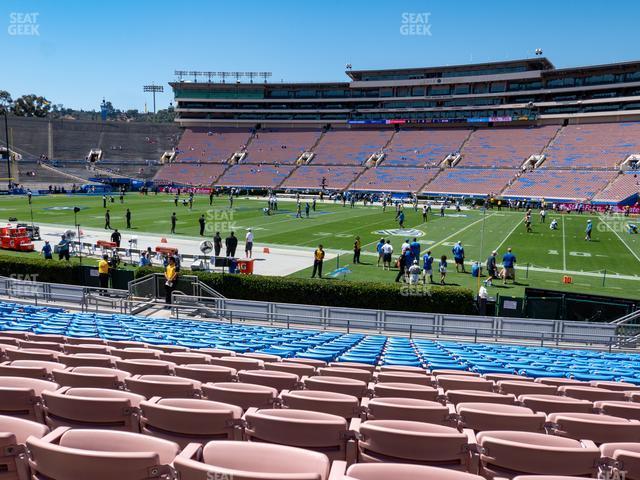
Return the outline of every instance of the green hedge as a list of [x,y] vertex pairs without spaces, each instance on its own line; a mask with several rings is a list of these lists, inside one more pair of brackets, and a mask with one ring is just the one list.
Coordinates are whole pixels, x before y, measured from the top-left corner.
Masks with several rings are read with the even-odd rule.
[[[197,275],[201,281],[213,288],[226,297],[239,299],[361,308],[461,314],[474,314],[474,301],[472,291],[466,288],[433,286],[423,293],[420,286],[410,296],[406,296],[408,285],[389,283],[355,282],[339,280],[318,280],[265,276],[254,276],[185,271],[184,274]],[[136,278],[163,271],[156,267],[147,267],[136,270]]]
[[[201,281],[210,286],[226,297],[251,300],[361,308],[464,314],[472,314],[474,310],[473,294],[469,289],[454,287],[444,287],[434,286],[427,290],[426,294],[418,289],[413,295],[406,296],[408,286],[392,283],[354,282],[339,280],[317,280],[283,277],[239,275],[184,271],[185,274],[197,275]],[[31,279],[39,281],[77,285],[82,285],[82,271],[79,264],[36,258],[0,255],[0,276]],[[153,273],[162,272],[162,268],[154,267],[138,268],[135,273],[136,278]]]
[[28,279],[43,282],[60,283],[76,285],[81,285],[82,281],[81,268],[79,264],[70,262],[54,260],[45,260],[39,257],[26,257],[20,256],[0,255],[0,276],[22,279]]

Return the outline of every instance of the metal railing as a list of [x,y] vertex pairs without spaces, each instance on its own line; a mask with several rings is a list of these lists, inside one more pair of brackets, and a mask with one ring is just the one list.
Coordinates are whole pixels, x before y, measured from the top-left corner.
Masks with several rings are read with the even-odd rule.
[[[352,314],[351,309],[332,309],[328,307],[310,306],[316,312],[303,313],[295,311],[308,306],[267,302],[244,301],[232,299],[215,299],[178,294],[173,296],[171,306],[173,318],[191,318],[196,315],[227,323],[254,322],[289,328],[312,327],[324,330],[333,329],[350,331],[375,332],[381,334],[407,335],[410,339],[417,336],[441,338],[462,338],[475,343],[482,341],[502,341],[527,342],[544,346],[576,345],[595,346],[611,351],[624,345],[627,349],[635,347],[639,341],[631,342],[631,336],[619,335],[614,327],[608,324],[596,324],[602,327],[601,333],[593,333],[593,325],[586,322],[545,321],[539,320],[460,316],[441,314],[424,314],[409,312],[393,312],[377,311],[378,317],[358,318]],[[561,324],[561,328],[541,330],[537,322],[547,322],[549,326]],[[385,313],[402,315],[394,319],[385,317]],[[489,320],[483,325],[478,325],[477,319]]]
[[[211,296],[207,290],[205,295],[189,295],[182,291],[175,291],[171,300],[172,316],[177,320],[199,316],[203,320],[211,319],[224,323],[247,322],[265,323],[290,328],[312,327],[324,330],[375,332],[380,334],[401,335],[411,337],[457,338],[475,342],[508,341],[552,346],[582,345],[603,349],[636,348],[640,342],[640,325],[617,325],[602,323],[498,317],[484,317],[416,312],[392,311],[242,300]],[[100,312],[107,308],[126,314],[134,314],[142,303],[157,307],[156,298],[134,298],[129,291],[30,281],[0,276],[0,296],[40,305],[45,304],[73,308],[60,303],[78,305],[83,312]],[[135,285],[147,285],[150,289],[158,288],[158,275],[131,281]],[[187,284],[193,287],[187,277]]]

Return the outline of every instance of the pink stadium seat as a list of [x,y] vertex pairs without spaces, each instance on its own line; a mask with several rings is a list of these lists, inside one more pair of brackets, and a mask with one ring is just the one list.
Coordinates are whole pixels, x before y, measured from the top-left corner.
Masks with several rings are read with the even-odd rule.
[[6,356],[10,361],[19,360],[29,360],[49,362],[57,362],[60,354],[59,352],[48,349],[34,348],[20,348],[16,350],[11,349],[6,351]]
[[521,174],[503,193],[504,197],[526,197],[576,201],[585,201],[592,198],[596,193],[607,185],[618,174],[614,171],[559,170],[553,170],[544,168]]
[[284,363],[289,363],[302,364],[312,366],[317,369],[318,368],[327,366],[327,363],[321,360],[314,359],[300,358],[283,358],[282,361]]
[[78,429],[70,430],[62,426],[41,439],[30,436],[26,443],[30,451],[30,466],[38,476],[53,480],[77,480],[81,478],[96,480],[152,480],[171,473],[170,464],[179,452],[179,446],[172,442],[136,433],[104,430]]
[[[330,462],[326,455],[305,449],[273,444],[235,441],[210,442],[203,447],[201,457],[197,456],[201,445],[195,444],[188,447],[175,458],[174,466],[179,475],[181,480],[209,480],[213,478],[227,478],[243,480],[263,480],[276,479],[299,480],[328,480],[330,468]],[[274,459],[286,459],[286,461],[274,461]]]
[[438,375],[437,380],[438,386],[446,391],[451,390],[474,390],[492,392],[494,388],[494,384],[493,382],[480,377],[472,377],[449,375]]
[[332,392],[309,390],[295,390],[293,391],[283,391],[280,395],[283,407],[288,408],[302,410],[306,410],[336,415],[349,419],[359,417],[361,412],[359,399],[353,396]]
[[340,460],[355,461],[355,443],[353,439],[349,439],[347,421],[344,417],[318,412],[293,409],[255,409],[251,408],[245,413],[244,418],[247,423],[244,434],[247,440],[304,448],[321,452],[328,456],[330,460]]
[[134,393],[110,389],[63,387],[55,392],[45,391],[42,394],[44,402],[45,418],[46,423],[51,429],[63,426],[78,428],[92,428],[109,429],[138,432],[139,428],[138,417],[138,408],[140,403],[145,398]]
[[205,443],[212,440],[241,440],[240,422],[243,411],[240,407],[228,404],[199,399],[153,397],[140,403],[142,432],[177,443],[182,449],[192,442]]
[[397,420],[370,420],[361,424],[358,429],[361,436],[358,445],[359,454],[358,463],[385,463],[390,462],[435,465],[461,471],[474,471],[475,467],[469,452],[469,446],[476,443],[475,437],[470,429],[460,433],[456,428],[420,422]]
[[242,370],[238,372],[238,379],[240,382],[267,386],[272,387],[279,391],[284,390],[293,390],[299,387],[299,379],[298,375],[291,373],[268,370]]
[[161,350],[146,348],[130,348],[116,349],[112,349],[111,354],[119,357],[123,360],[142,359],[158,359],[162,352]]
[[411,398],[431,401],[435,401],[438,396],[438,390],[429,386],[410,383],[398,383],[391,382],[387,383],[378,383],[373,385],[373,392],[375,397],[398,397]]
[[422,190],[425,185],[435,177],[439,170],[435,168],[403,168],[382,166],[368,169],[351,185],[350,190],[356,190],[371,191],[418,192]]
[[497,385],[499,381],[516,381],[533,382],[534,379],[527,377],[519,375],[513,374],[486,374],[482,377],[495,382]]
[[515,396],[511,394],[504,394],[474,390],[450,390],[446,392],[446,399],[455,405],[459,403],[466,402],[495,403],[510,405],[514,405],[516,400]]
[[278,371],[296,374],[300,377],[307,376],[311,376],[315,375],[316,371],[315,367],[308,365],[296,363],[283,362],[265,362],[264,365],[265,370]]
[[627,443],[621,442],[619,443],[606,443],[601,445],[600,448],[604,462],[607,466],[605,472],[610,474],[604,478],[622,478],[630,480],[636,480],[640,479],[640,443]]
[[32,360],[17,360],[9,362],[3,362],[0,366],[0,376],[12,376],[25,377],[46,380],[51,380],[53,370],[62,370],[66,368],[66,365],[55,362]]
[[340,367],[333,367],[322,367],[317,369],[317,373],[321,376],[329,376],[349,378],[363,381],[364,382],[370,382],[373,377],[373,373],[369,371],[358,368]]
[[111,348],[105,345],[95,344],[65,344],[64,347],[64,352],[69,355],[74,354],[99,354],[110,355],[111,351]]
[[57,370],[53,372],[53,376],[56,382],[63,386],[72,387],[101,388],[112,389],[123,389],[125,379],[132,375],[128,372],[111,368],[97,367],[84,367],[72,367],[65,370]]
[[224,172],[229,167],[225,164],[189,163],[178,162],[162,166],[156,174],[153,180],[160,181],[170,182],[178,184],[209,186],[215,182]]
[[56,342],[50,342],[34,340],[20,340],[19,345],[20,349],[27,349],[50,350],[56,352],[63,352],[63,344]]
[[591,413],[593,409],[593,403],[587,400],[576,399],[574,398],[555,395],[537,394],[527,394],[518,397],[518,402],[534,411],[539,411],[547,414],[565,412]]
[[266,363],[267,362],[274,362],[278,363],[281,362],[281,356],[275,355],[253,352],[243,353],[238,355],[239,357],[243,357],[256,359],[261,360]]
[[225,163],[231,156],[234,153],[242,150],[249,140],[251,133],[248,129],[215,127],[217,128],[193,127],[185,129],[180,139],[178,147],[178,152],[177,161],[187,163]]
[[156,396],[171,398],[192,398],[200,396],[201,382],[192,379],[174,376],[164,375],[133,375],[135,376],[125,378],[125,385],[128,390],[148,398]]
[[213,365],[217,365],[232,368],[237,370],[241,370],[262,369],[264,366],[264,361],[258,359],[236,356],[233,357],[226,357],[212,358],[211,362]]
[[434,382],[432,377],[425,374],[423,369],[423,373],[404,371],[387,371],[377,372],[376,379],[378,383],[386,383],[390,382],[401,383],[413,383],[428,386],[433,386]]
[[558,392],[569,397],[586,400],[594,402],[596,401],[609,400],[624,401],[626,398],[625,393],[621,391],[614,391],[601,388],[584,386],[563,386],[558,388]]
[[544,413],[535,412],[529,408],[511,405],[506,405],[491,403],[476,403],[467,402],[457,404],[456,408],[460,421],[460,426],[464,428],[469,428],[477,432],[488,430],[501,430],[524,431],[544,433],[544,428],[546,417]]
[[24,451],[27,438],[32,437],[37,438],[41,438],[47,434],[50,430],[44,425],[31,421],[14,417],[0,416],[0,477],[4,480],[28,480],[30,476],[28,465]]
[[226,382],[221,382],[217,383],[207,383],[202,385],[202,393],[205,398],[213,401],[240,406],[244,411],[251,407],[262,408],[270,408],[273,404],[279,392],[274,388],[262,385],[257,385],[244,383]]
[[83,366],[92,367],[115,368],[115,362],[121,358],[119,357],[105,354],[91,353],[76,353],[72,354],[60,354],[58,357],[58,361],[70,367]]
[[628,172],[624,173],[621,173],[603,189],[594,196],[594,201],[603,202],[620,203],[636,194],[640,191],[640,179],[636,176],[638,172]]
[[382,130],[356,129],[351,130],[347,129],[333,129],[326,132],[318,144],[313,150],[315,155],[312,161],[313,165],[362,165],[372,154],[380,151],[389,141],[393,133],[391,129]]
[[473,377],[481,377],[481,374],[474,372],[460,370],[442,369],[436,369],[431,372],[433,376],[438,377],[443,375],[446,376],[452,376]]
[[56,383],[39,379],[20,377],[0,377],[0,415],[13,416],[35,421],[43,422],[42,395],[44,391],[55,391],[61,387]]
[[192,352],[174,352],[170,353],[162,353],[158,355],[161,360],[172,362],[177,365],[192,364],[210,364],[213,357],[209,355],[200,353]]
[[500,393],[508,394],[512,394],[517,397],[521,395],[537,394],[546,395],[555,395],[558,390],[556,386],[542,384],[529,381],[516,381],[502,380],[497,382],[498,389]]
[[369,398],[362,399],[362,406],[365,411],[367,420],[401,420],[414,421],[449,426],[455,426],[455,422],[452,415],[455,411],[452,406],[445,406],[438,402],[412,398],[398,397]]
[[594,411],[604,414],[627,419],[640,420],[640,404],[626,401],[598,401],[594,403]]
[[329,362],[328,367],[354,368],[357,369],[364,370],[372,374],[376,371],[376,366],[368,364],[356,362]]
[[157,359],[132,359],[130,360],[116,360],[116,366],[118,369],[130,372],[133,375],[171,375],[174,371],[177,364]]
[[304,378],[303,381],[305,389],[326,391],[345,394],[360,398],[367,395],[368,391],[367,383],[363,381],[350,378],[330,376],[314,376]]
[[[336,475],[338,480],[386,480],[390,479],[425,480],[485,480],[481,477],[473,474],[429,466],[394,463],[364,463],[351,465],[347,470],[345,462],[334,462],[332,469],[332,475]],[[344,473],[344,476],[337,477],[337,475]]]
[[597,463],[600,456],[600,452],[593,442],[586,440],[581,441],[538,433],[510,431],[487,431],[477,434],[478,443],[483,449],[480,457],[481,467],[480,474],[488,479],[507,478],[513,478],[523,474],[583,476],[595,476]]
[[640,442],[640,421],[621,418],[608,415],[588,413],[580,413],[571,412],[567,413],[553,413],[548,415],[548,421],[553,424],[552,431],[554,435],[577,439],[582,439],[587,438],[598,444],[616,442]]
[[230,382],[236,379],[236,370],[232,368],[217,365],[201,364],[186,364],[175,367],[175,374],[178,376],[197,380],[203,383],[212,382]]

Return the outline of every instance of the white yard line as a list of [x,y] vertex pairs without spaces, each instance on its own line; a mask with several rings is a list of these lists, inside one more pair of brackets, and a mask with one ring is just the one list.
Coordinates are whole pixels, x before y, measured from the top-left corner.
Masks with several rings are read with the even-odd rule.
[[521,224],[522,222],[519,220],[511,230],[508,234],[497,247],[494,248],[495,251],[499,251],[500,247],[501,247],[505,244],[508,239],[513,233]]
[[640,262],[640,257],[636,254],[622,237],[614,230],[616,229],[611,228],[607,222],[603,219],[605,217],[601,216],[599,218],[601,222],[605,224],[606,227],[614,233],[617,237],[626,247],[635,258]]
[[434,248],[456,237],[461,233],[465,231],[469,228],[495,215],[496,214],[492,214],[481,218],[477,220],[462,228],[456,232],[442,240],[434,244],[429,246],[430,249]]

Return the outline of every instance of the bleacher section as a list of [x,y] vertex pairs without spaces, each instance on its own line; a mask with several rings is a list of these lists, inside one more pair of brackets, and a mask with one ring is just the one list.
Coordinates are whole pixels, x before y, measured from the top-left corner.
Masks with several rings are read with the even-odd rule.
[[258,188],[276,188],[291,172],[295,167],[290,165],[288,166],[260,165],[243,164],[231,166],[216,183],[220,186]]
[[70,313],[58,308],[0,303],[0,430],[5,451],[2,465],[11,478],[84,479],[194,479],[217,478],[316,480],[383,479],[452,480],[608,478],[640,479],[640,356],[636,353],[427,339],[257,325],[99,313]]
[[610,203],[617,203],[622,202],[640,193],[640,179],[636,172],[627,172],[617,175],[619,176],[592,199],[597,202]]
[[540,153],[558,131],[559,126],[545,126],[534,128],[505,128],[479,129],[472,134],[462,150],[462,159],[458,166],[466,167],[470,166],[477,167],[520,168],[530,155]]
[[251,135],[250,129],[234,128],[217,128],[213,129],[201,128],[187,128],[183,133],[178,146],[178,150],[177,161],[181,162],[224,163],[236,152],[243,150],[246,146]]
[[385,167],[370,168],[361,175],[358,179],[350,188],[351,190],[370,191],[397,192],[417,192],[421,191],[422,187],[438,173],[439,169],[411,168]]
[[199,186],[210,186],[224,171],[227,166],[223,164],[210,164],[205,163],[201,164],[173,163],[162,167],[155,176],[154,180],[160,182]]
[[504,191],[503,196],[507,197],[528,198],[542,198],[550,200],[566,200],[585,201],[591,199],[596,193],[607,185],[618,173],[611,171],[562,170],[561,170],[540,169],[525,173],[519,177]]
[[[24,159],[39,159],[42,155],[50,156],[50,160],[84,160],[91,149],[102,149],[104,160],[118,161],[143,160],[159,160],[163,152],[173,149],[177,144],[180,132],[177,126],[170,124],[154,124],[138,122],[95,122],[71,120],[11,117],[9,121],[13,149],[22,155]],[[49,130],[50,128],[53,154],[49,155]]]
[[344,189],[355,179],[358,174],[362,172],[362,167],[305,165],[296,169],[286,181],[281,186],[281,188],[302,189],[320,189],[321,185],[322,179],[326,177],[326,188],[330,190],[337,190]]
[[295,163],[301,154],[311,149],[318,139],[321,133],[319,130],[279,129],[264,129],[257,132],[254,137],[248,150],[248,154],[243,161],[244,163],[291,164]]
[[577,125],[569,125],[564,127],[546,151],[547,159],[542,166],[546,168],[614,168],[624,161],[629,155],[640,153],[640,122],[630,122],[626,123],[612,123]]
[[460,168],[442,170],[427,186],[422,193],[433,194],[479,195],[482,196],[499,193],[515,175],[518,171],[514,169],[501,169],[479,168],[468,169]]
[[396,133],[391,142],[385,150],[384,166],[388,167],[392,166],[435,167],[440,165],[447,155],[458,151],[471,132],[470,130],[454,129],[433,129],[431,130],[401,130]]
[[340,130],[336,129],[327,131],[318,145],[314,150],[315,156],[311,163],[315,165],[362,165],[373,154],[382,150],[382,147],[387,144],[394,132],[390,129],[384,130]]

